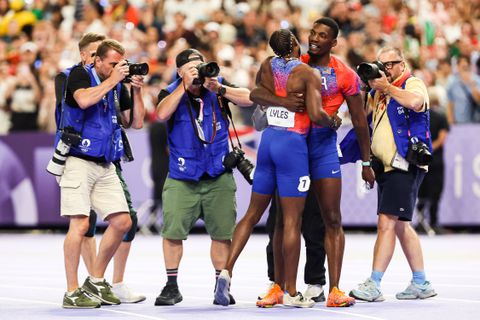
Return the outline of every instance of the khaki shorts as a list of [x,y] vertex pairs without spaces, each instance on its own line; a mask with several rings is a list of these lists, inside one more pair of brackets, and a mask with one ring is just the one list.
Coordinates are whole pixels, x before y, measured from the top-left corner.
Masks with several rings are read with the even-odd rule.
[[227,240],[231,239],[235,227],[236,217],[236,202],[235,197],[236,187],[232,173],[225,173],[217,178],[195,182],[184,181],[168,178],[165,183],[163,191],[163,218],[162,237],[173,240],[185,240],[197,220],[200,219],[204,220],[206,230],[212,239],[217,240]]
[[104,220],[112,213],[129,212],[129,210],[123,189],[118,176],[112,163],[100,164],[71,156],[66,161],[64,174],[62,176],[59,184],[61,189],[61,216],[83,215],[89,216],[91,208]]

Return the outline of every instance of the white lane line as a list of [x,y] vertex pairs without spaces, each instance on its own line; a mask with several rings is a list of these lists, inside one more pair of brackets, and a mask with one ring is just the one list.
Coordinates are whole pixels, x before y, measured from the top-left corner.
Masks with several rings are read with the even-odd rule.
[[[150,316],[131,312],[117,310],[113,310],[100,307],[102,308],[96,309],[90,309],[92,310],[96,310],[105,312],[109,312],[113,313],[122,314],[139,318],[154,320],[168,320],[164,318]],[[57,306],[59,309],[63,310],[61,307],[59,303],[55,303],[47,301],[34,300],[26,299],[20,299],[14,298],[0,297],[0,300],[11,301],[9,302],[30,303],[48,305]],[[88,310],[86,309],[81,309],[84,310]]]

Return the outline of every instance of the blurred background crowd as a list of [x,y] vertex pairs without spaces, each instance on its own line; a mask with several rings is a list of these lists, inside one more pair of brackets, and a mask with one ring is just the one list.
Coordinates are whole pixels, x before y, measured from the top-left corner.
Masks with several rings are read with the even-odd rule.
[[[307,52],[309,31],[314,21],[322,16],[328,16],[338,21],[341,31],[334,53],[353,67],[364,61],[373,61],[380,46],[388,44],[402,48],[415,75],[423,79],[427,84],[432,104],[447,114],[450,124],[480,122],[480,32],[480,0],[361,0],[345,1],[323,0],[68,0],[0,0],[0,134],[28,130],[55,131],[54,110],[55,106],[54,75],[79,61],[78,42],[84,32],[100,32],[121,42],[126,48],[129,62],[148,62],[150,70],[144,92],[148,115],[147,123],[155,120],[154,109],[159,91],[175,77],[175,55],[186,47],[193,47],[202,51],[209,60],[217,61],[221,67],[221,74],[237,86],[253,88],[255,75],[261,61],[272,53],[268,47],[268,38],[273,31],[280,28],[290,28],[301,42],[303,52]],[[251,109],[237,110],[236,122],[249,125]]]

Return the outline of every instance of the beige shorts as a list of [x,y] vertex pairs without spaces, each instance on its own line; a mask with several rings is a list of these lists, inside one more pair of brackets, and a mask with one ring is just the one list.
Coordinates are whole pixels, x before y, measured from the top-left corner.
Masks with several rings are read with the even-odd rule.
[[61,216],[84,215],[88,217],[92,208],[104,221],[110,214],[124,212],[129,212],[129,210],[121,183],[115,170],[115,166],[111,163],[105,164],[99,164],[71,156],[66,159],[64,175],[63,173],[59,184],[61,189]]

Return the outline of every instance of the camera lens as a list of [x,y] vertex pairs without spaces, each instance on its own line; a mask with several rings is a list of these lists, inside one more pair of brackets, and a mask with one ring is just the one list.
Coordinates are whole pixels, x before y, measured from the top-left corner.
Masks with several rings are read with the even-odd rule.
[[129,67],[129,75],[147,75],[149,71],[149,67],[147,63],[140,63],[136,64],[130,64]]

